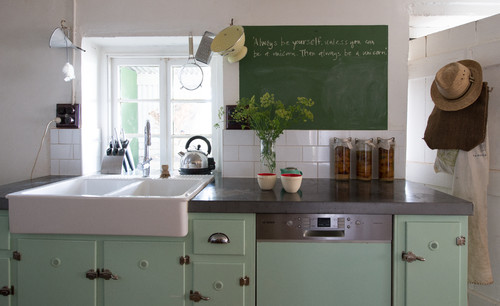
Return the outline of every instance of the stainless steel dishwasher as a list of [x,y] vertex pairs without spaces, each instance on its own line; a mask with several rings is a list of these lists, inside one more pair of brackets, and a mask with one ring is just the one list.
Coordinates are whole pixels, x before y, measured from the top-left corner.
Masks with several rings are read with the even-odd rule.
[[314,306],[332,305],[347,306],[387,306],[391,305],[391,259],[392,215],[311,214],[257,214],[257,276],[257,306],[277,306],[281,305]]

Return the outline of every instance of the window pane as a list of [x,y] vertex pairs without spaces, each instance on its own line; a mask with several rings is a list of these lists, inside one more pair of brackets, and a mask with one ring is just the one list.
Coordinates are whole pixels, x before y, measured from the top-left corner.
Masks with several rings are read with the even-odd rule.
[[120,66],[120,98],[125,100],[146,99],[159,99],[159,66]]
[[152,137],[152,143],[150,149],[150,154],[153,159],[152,163],[159,168],[160,162],[160,109],[159,101],[154,102],[122,103],[120,104],[122,125],[125,133],[125,138],[130,141],[130,148],[133,155],[135,164],[142,162],[144,157],[144,129],[146,124],[146,120],[150,121]]
[[210,67],[202,67],[203,73],[203,81],[200,87],[194,90],[188,90],[183,87],[180,81],[180,72],[183,66],[172,66],[172,71],[171,76],[172,84],[171,95],[172,99],[177,100],[210,100],[212,95],[211,90],[211,72]]
[[173,131],[173,135],[184,135],[211,134],[212,128],[211,103],[173,103],[172,112]]

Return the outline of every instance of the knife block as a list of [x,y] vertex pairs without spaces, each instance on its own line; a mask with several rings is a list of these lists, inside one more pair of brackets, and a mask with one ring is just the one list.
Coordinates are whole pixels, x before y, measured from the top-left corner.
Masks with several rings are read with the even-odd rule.
[[107,155],[103,157],[103,158],[101,166],[101,174],[121,174],[124,161],[124,155],[113,155],[107,156]]

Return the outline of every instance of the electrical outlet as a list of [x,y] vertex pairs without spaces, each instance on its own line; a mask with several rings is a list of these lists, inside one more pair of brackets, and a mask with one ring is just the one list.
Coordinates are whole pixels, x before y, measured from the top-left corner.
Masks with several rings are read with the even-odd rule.
[[56,124],[56,128],[80,128],[80,104],[56,104],[56,117],[61,117],[61,122]]

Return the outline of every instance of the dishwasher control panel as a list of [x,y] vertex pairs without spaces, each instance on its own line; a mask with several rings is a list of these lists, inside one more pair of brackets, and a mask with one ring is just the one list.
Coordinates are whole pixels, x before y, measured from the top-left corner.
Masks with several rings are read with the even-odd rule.
[[317,240],[368,241],[372,240],[379,241],[388,241],[392,240],[392,215],[324,214],[257,214],[257,241],[304,240]]

